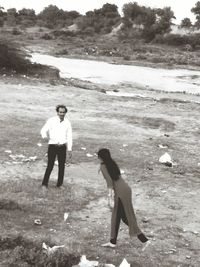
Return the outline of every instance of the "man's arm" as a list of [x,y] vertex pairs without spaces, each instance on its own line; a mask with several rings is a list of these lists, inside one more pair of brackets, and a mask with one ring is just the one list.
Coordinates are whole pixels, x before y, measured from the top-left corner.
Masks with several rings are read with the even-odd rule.
[[40,133],[43,139],[47,138],[48,137],[47,133],[48,135],[49,127],[49,119],[44,125],[41,130]]
[[72,130],[71,123],[69,122],[67,134],[67,154],[69,159],[73,158],[72,157]]

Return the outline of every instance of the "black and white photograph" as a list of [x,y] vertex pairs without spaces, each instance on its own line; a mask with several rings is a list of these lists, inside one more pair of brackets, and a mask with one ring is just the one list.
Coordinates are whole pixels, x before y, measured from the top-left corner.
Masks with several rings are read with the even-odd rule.
[[200,152],[198,148],[200,136],[200,1],[190,0],[139,0],[135,1],[119,0],[0,0],[0,267],[200,267]]

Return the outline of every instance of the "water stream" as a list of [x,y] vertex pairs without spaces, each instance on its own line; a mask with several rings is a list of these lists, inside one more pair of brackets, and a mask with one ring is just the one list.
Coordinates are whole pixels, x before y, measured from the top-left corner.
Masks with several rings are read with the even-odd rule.
[[60,76],[64,78],[76,78],[81,80],[88,81],[95,83],[105,84],[110,85],[114,85],[122,83],[132,84],[146,87],[149,89],[160,90],[174,92],[183,92],[195,94],[200,94],[200,71],[189,70],[185,69],[170,69],[154,68],[139,66],[126,65],[122,65],[112,64],[100,61],[90,60],[76,59],[57,57],[47,55],[37,54],[36,53],[32,55],[32,62],[36,62],[42,64],[53,66],[60,70]]

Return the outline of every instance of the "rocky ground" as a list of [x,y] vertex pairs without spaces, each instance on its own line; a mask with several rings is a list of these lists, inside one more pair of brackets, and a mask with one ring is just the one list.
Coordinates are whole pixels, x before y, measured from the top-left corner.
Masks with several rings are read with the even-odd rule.
[[[199,114],[200,108],[198,96],[150,91],[128,85],[108,87],[67,81],[57,82],[45,82],[27,77],[9,77],[3,75],[0,82],[0,111],[1,115],[0,132],[0,208],[1,212],[0,227],[1,236],[0,267],[15,266],[44,266],[50,257],[41,258],[43,241],[49,245],[64,245],[63,252],[71,253],[67,264],[53,266],[71,266],[78,263],[81,255],[86,255],[89,260],[98,260],[101,266],[109,262],[118,267],[125,257],[131,266],[152,267],[161,266],[200,267],[199,252],[200,232],[199,198],[200,153],[198,148],[199,142]],[[133,191],[133,204],[135,208],[139,225],[153,242],[143,253],[141,244],[137,239],[129,240],[127,227],[122,223],[117,247],[113,249],[101,248],[101,244],[109,240],[111,210],[107,207],[105,181],[98,172],[98,161],[95,154],[100,147],[108,147],[122,170],[124,179],[129,183]],[[72,123],[74,140],[73,158],[65,173],[64,190],[58,191],[55,187],[57,176],[57,165],[51,176],[49,191],[42,192],[41,183],[45,169],[47,144],[41,140],[39,133],[40,129],[47,118],[55,114],[55,106],[59,103],[65,103],[69,110],[68,116]],[[136,94],[132,98],[106,95],[106,90],[130,91]],[[173,162],[172,168],[159,163],[159,159],[165,152],[169,153]],[[41,220],[40,226],[33,223],[35,219]],[[64,213],[68,213],[68,219],[64,221]]]

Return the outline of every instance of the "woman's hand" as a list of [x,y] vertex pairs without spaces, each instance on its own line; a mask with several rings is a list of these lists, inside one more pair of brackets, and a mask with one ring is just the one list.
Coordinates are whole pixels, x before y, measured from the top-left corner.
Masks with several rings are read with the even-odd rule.
[[108,206],[111,208],[113,208],[114,198],[114,190],[112,188],[108,188],[108,193],[107,197],[108,201]]

